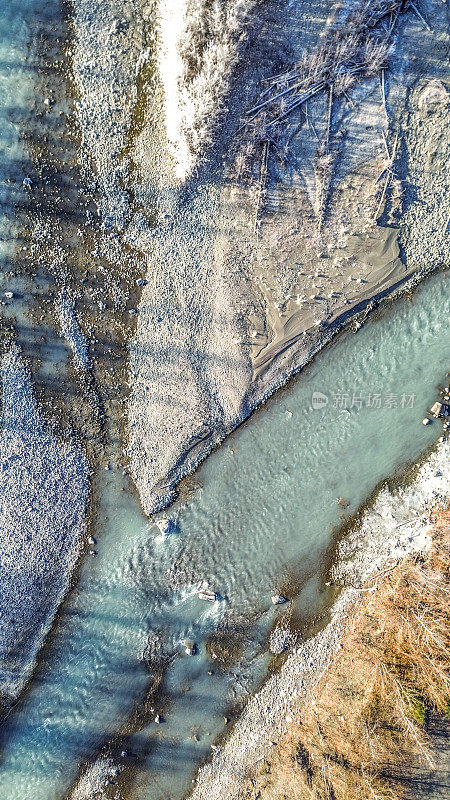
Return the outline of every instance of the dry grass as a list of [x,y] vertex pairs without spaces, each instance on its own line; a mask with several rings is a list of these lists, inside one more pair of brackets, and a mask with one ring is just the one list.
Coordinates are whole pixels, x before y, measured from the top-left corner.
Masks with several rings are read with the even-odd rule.
[[364,0],[359,9],[347,19],[344,26],[331,32],[319,48],[296,63],[291,68],[269,80],[269,86],[262,94],[259,102],[246,113],[252,119],[264,112],[267,116],[266,127],[269,129],[286,119],[291,112],[317,93],[333,87],[334,96],[338,97],[363,78],[373,76],[386,65],[392,41],[392,34],[402,3],[398,0]]
[[270,760],[256,766],[243,792],[245,799],[278,800],[296,797],[315,800],[396,800],[402,797],[404,787],[401,778],[404,765],[414,760],[429,769],[432,764],[424,723],[428,709],[447,712],[450,693],[449,665],[450,511],[438,512],[431,552],[424,557],[408,558],[378,582],[378,588],[364,593],[364,598],[355,608],[344,637],[342,651],[319,684],[313,699],[280,742]]
[[158,0],[159,18],[159,70],[165,97],[165,113],[167,133],[177,168],[178,177],[184,179],[190,171],[203,147],[209,142],[228,87],[228,80],[238,55],[240,43],[245,36],[248,19],[257,0]]

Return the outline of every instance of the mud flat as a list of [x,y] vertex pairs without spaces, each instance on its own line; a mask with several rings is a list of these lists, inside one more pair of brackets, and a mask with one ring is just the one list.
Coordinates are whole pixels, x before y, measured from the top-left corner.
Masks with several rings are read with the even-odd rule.
[[2,360],[2,379],[3,383],[0,450],[0,491],[2,499],[0,515],[1,541],[1,604],[2,626],[0,641],[0,690],[3,701],[9,702],[19,693],[30,674],[37,653],[51,625],[55,612],[69,587],[72,572],[80,553],[88,491],[88,464],[80,447],[74,443],[59,441],[40,417],[33,395],[30,377],[25,367],[18,347],[13,346]]
[[265,757],[271,746],[286,729],[292,720],[292,714],[302,708],[309,699],[314,688],[340,647],[341,636],[348,618],[348,610],[361,593],[364,582],[371,576],[398,562],[407,554],[426,550],[430,543],[428,518],[432,507],[439,505],[447,506],[450,495],[450,446],[448,441],[439,444],[436,450],[421,467],[415,479],[407,486],[393,493],[386,488],[381,491],[372,507],[364,516],[361,523],[341,546],[341,558],[334,570],[334,580],[344,582],[345,586],[333,608],[331,622],[317,635],[303,643],[288,658],[280,671],[273,675],[249,703],[224,746],[216,750],[211,761],[200,770],[192,796],[195,800],[239,797],[243,779],[248,769]]

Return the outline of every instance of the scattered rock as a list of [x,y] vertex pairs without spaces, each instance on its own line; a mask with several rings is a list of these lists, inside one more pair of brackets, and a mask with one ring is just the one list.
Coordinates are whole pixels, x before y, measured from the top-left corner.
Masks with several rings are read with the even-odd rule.
[[349,501],[342,497],[339,497],[337,502],[341,507],[346,508],[350,505]]
[[184,643],[185,645],[185,653],[189,656],[193,656],[195,655],[197,651],[196,644],[191,640],[186,639]]
[[155,520],[155,524],[158,528],[161,534],[165,537],[169,535],[172,529],[173,524],[170,518],[162,517]]
[[287,598],[280,594],[275,594],[271,596],[271,600],[274,605],[280,605],[285,603],[288,602]]

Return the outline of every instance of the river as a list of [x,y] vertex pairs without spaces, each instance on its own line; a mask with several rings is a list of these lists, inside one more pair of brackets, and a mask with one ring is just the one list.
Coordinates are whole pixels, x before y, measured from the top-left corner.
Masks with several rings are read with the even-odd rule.
[[[166,539],[143,515],[128,480],[114,463],[96,477],[96,558],[86,557],[26,695],[4,722],[1,735],[0,787],[2,800],[62,800],[76,778],[80,767],[120,730],[125,731],[126,748],[141,764],[135,795],[142,800],[182,798],[199,763],[208,755],[214,737],[224,730],[224,715],[262,681],[270,659],[267,636],[277,619],[292,613],[300,625],[323,613],[333,593],[325,584],[324,572],[333,540],[330,529],[339,525],[344,511],[337,498],[345,498],[352,513],[368,496],[380,480],[415,460],[439,435],[440,425],[422,426],[421,420],[436,397],[436,387],[449,368],[448,321],[450,306],[446,273],[430,278],[409,298],[398,301],[354,333],[349,331],[327,349],[283,391],[233,434],[198,470],[192,492],[167,510],[174,527]],[[2,36],[1,93],[3,138],[2,173],[3,231],[11,230],[25,159],[15,105],[31,103],[31,83],[22,61],[36,2],[4,4],[0,16]],[[157,667],[164,673],[163,688],[137,734],[127,731],[127,721],[146,694]],[[235,638],[230,669],[221,669],[219,659],[210,658],[218,628]],[[206,585],[221,595],[212,605],[199,599],[196,592]],[[288,610],[271,604],[271,594],[282,591],[293,600]],[[142,657],[150,642],[155,659],[149,666]],[[195,656],[184,653],[186,638],[196,643]],[[5,263],[12,253],[5,242],[2,257]],[[6,181],[13,174],[16,195]],[[153,721],[160,712],[162,724]]]

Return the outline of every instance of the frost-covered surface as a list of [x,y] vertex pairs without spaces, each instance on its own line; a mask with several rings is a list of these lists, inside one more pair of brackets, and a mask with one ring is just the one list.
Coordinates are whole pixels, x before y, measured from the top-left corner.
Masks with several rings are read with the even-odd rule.
[[64,289],[57,299],[57,311],[62,335],[68,342],[72,350],[74,363],[77,369],[84,370],[89,367],[88,348],[87,341],[82,332],[75,314],[74,305],[72,300]]
[[97,760],[92,764],[81,778],[71,796],[71,800],[91,800],[94,798],[101,800],[106,796],[104,793],[118,775],[121,770],[111,759],[105,757]]
[[401,559],[408,551],[425,549],[430,542],[427,530],[429,513],[433,506],[447,502],[450,495],[450,442],[445,440],[422,466],[416,479],[410,485],[392,494],[387,487],[380,492],[372,508],[367,511],[360,527],[339,545],[340,558],[334,571],[336,580],[354,584],[364,582],[373,572],[382,568],[387,561]]
[[422,466],[415,480],[408,486],[392,494],[387,488],[381,492],[374,505],[365,515],[361,526],[341,547],[341,555],[352,560],[339,563],[335,575],[350,584],[341,594],[334,607],[331,623],[317,635],[302,644],[290,655],[279,673],[274,674],[249,703],[224,747],[216,750],[212,761],[201,769],[192,796],[193,800],[219,800],[236,798],[246,769],[264,756],[271,742],[282,733],[291,719],[291,711],[307,701],[314,687],[338,650],[349,606],[359,596],[358,587],[373,574],[410,553],[426,549],[430,541],[427,533],[429,512],[434,505],[448,502],[450,498],[450,442],[440,443],[438,448]]
[[245,36],[246,21],[255,4],[255,0],[163,0],[158,1],[160,37],[158,66],[165,99],[164,111],[167,135],[176,164],[178,178],[184,179],[195,163],[196,158],[209,138],[228,87],[230,74],[237,58],[240,40]]
[[82,137],[83,159],[94,167],[101,195],[100,210],[105,223],[109,227],[116,225],[120,228],[124,225],[129,213],[129,200],[127,192],[122,188],[127,174],[127,163],[120,158],[131,120],[132,110],[137,98],[136,76],[148,56],[148,51],[145,45],[141,0],[103,0],[97,3],[90,0],[71,0],[74,11],[75,33],[73,60],[74,77],[78,93],[77,114]]
[[71,443],[62,444],[53,437],[42,420],[37,409],[29,376],[21,358],[19,348],[15,346],[4,357],[1,364],[3,381],[0,450],[0,584],[1,588],[0,603],[1,622],[0,637],[0,693],[10,699],[17,695],[29,675],[37,652],[50,625],[55,612],[69,586],[70,577],[78,556],[83,530],[88,487],[88,463],[79,447]]

